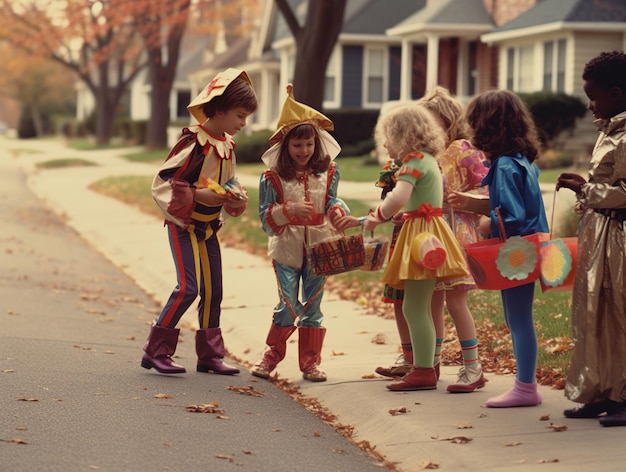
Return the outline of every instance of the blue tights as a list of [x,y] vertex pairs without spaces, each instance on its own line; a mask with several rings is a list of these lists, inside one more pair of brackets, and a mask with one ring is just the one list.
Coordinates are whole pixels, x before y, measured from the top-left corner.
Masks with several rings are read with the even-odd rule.
[[535,282],[501,291],[505,320],[511,333],[514,355],[517,366],[517,380],[526,383],[534,383],[536,370],[538,346],[533,319],[533,309]]

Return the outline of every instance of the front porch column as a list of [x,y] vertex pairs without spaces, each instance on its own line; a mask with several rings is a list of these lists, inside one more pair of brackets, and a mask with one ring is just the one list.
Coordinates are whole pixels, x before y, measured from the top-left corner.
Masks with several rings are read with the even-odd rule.
[[411,90],[413,66],[412,61],[412,43],[407,39],[402,39],[401,56],[401,61],[400,94],[399,101],[410,101],[412,98]]
[[271,123],[272,117],[270,116],[272,108],[271,103],[273,103],[274,98],[271,87],[269,72],[266,68],[261,68],[261,92],[260,96],[265,97],[265,103],[259,106],[261,113],[259,117],[258,124],[260,128],[271,128],[274,123]]
[[427,38],[427,56],[426,79],[426,90],[430,90],[438,84],[438,68],[439,46],[439,36],[429,34]]

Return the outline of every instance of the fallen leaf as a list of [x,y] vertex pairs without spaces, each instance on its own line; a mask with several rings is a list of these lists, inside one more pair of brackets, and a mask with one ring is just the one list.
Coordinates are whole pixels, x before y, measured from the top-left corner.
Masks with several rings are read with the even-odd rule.
[[550,418],[550,416],[548,415],[543,415],[540,417],[540,421],[548,421]]
[[473,425],[469,423],[465,423],[463,424],[456,424],[452,426],[454,426],[458,429],[472,429],[473,427]]
[[107,313],[99,309],[91,308],[86,310],[88,311],[87,312],[91,314],[94,314],[103,315]]
[[392,409],[388,410],[389,414],[390,414],[393,416],[399,415],[400,414],[404,414],[410,411],[405,407],[398,407],[400,408]]
[[432,439],[434,439],[438,441],[449,441],[453,443],[460,444],[465,444],[473,440],[471,438],[463,436],[454,436],[452,437],[444,438],[432,437]]
[[315,431],[313,434],[314,437],[321,437],[321,436],[319,432]]
[[547,426],[548,429],[552,429],[553,431],[558,432],[566,431],[569,428],[565,425],[556,425],[552,423],[549,423],[551,424]]
[[366,374],[361,376],[362,379],[372,379],[379,378],[375,375],[377,374]]
[[172,396],[168,394],[163,393],[159,393],[154,395],[154,398],[161,399],[168,399],[172,398]]
[[12,369],[7,369],[5,370],[1,370],[0,373],[13,373],[16,371]]
[[514,442],[510,442],[504,443],[504,446],[509,447],[521,445],[523,443],[516,441],[512,441]]
[[426,460],[421,462],[418,466],[418,469],[423,470],[430,470],[439,469],[439,464],[434,463],[430,460]]
[[371,342],[375,344],[381,345],[386,344],[386,342],[387,338],[385,334],[381,333],[377,333],[371,341]]
[[187,411],[191,412],[210,413],[223,414],[225,410],[218,408],[218,402],[209,402],[211,403],[196,405],[188,405],[186,408]]
[[343,356],[346,354],[343,352],[337,352],[333,350],[332,353],[333,356]]
[[536,462],[538,463],[558,463],[559,461],[559,459],[541,459]]
[[225,389],[233,391],[240,394],[243,394],[256,397],[264,397],[264,393],[260,392],[257,390],[252,386],[229,386]]
[[214,456],[215,458],[228,460],[229,462],[233,462],[234,460],[235,459],[231,456],[222,454],[215,454]]
[[0,441],[1,441],[13,444],[29,444],[28,442],[22,439],[18,438],[12,438],[10,439],[0,439]]
[[31,402],[38,402],[39,400],[35,398],[18,398],[17,402],[18,401]]

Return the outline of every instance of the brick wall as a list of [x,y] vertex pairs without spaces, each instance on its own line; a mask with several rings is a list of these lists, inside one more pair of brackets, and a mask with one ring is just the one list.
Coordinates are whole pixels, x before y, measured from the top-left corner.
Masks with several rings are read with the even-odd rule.
[[539,0],[483,0],[487,11],[491,16],[497,26],[500,26],[516,17],[536,4]]

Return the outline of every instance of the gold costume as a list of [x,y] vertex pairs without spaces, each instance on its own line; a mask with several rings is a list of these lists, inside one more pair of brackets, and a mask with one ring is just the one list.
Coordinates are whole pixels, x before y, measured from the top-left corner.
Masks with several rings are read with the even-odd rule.
[[626,215],[626,112],[622,112],[609,120],[598,120],[601,132],[594,148],[589,168],[589,182],[583,185],[577,197],[576,210],[582,215],[579,232],[578,266],[573,291],[572,316],[573,338],[575,343],[565,393],[570,400],[586,404],[596,400],[607,399],[620,402],[626,400],[626,236],[624,230]]

